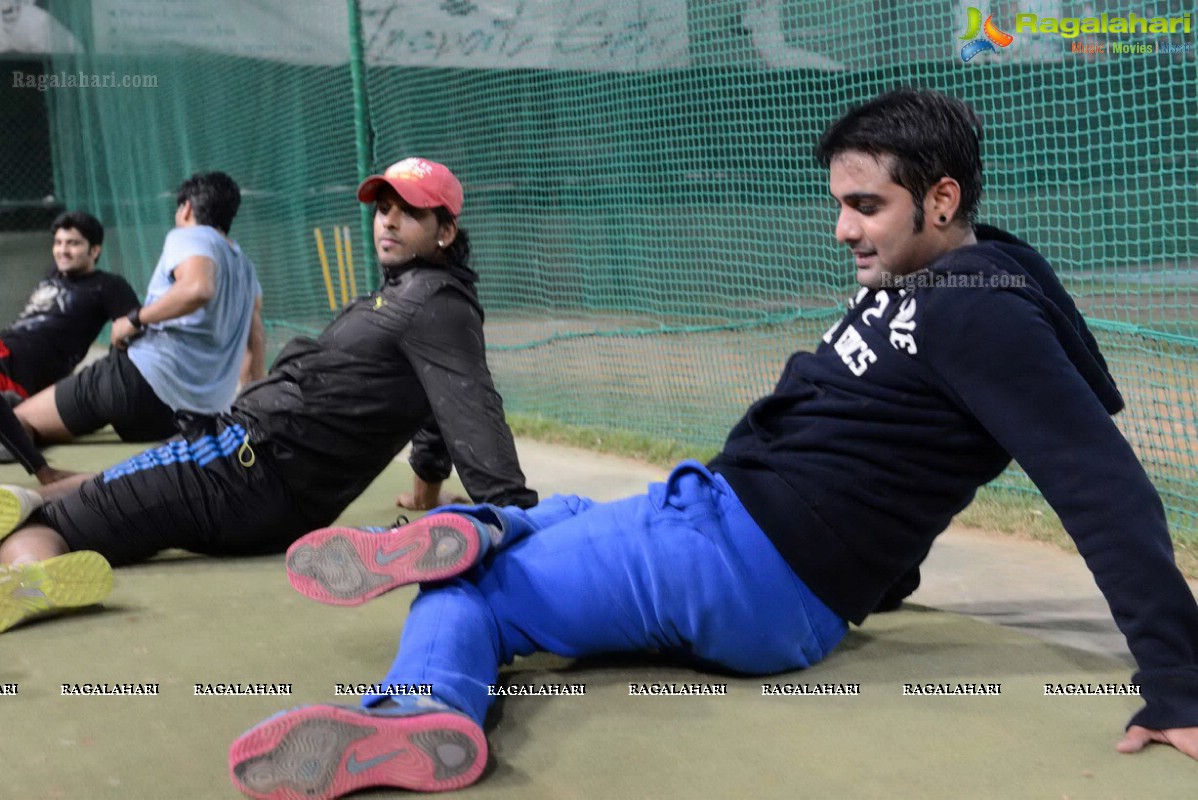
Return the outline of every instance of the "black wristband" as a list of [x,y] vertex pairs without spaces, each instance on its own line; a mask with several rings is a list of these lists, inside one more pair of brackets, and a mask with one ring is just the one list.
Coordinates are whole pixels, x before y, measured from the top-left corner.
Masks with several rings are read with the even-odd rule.
[[141,307],[138,307],[129,312],[126,317],[127,319],[136,330],[142,330],[144,326],[140,318]]

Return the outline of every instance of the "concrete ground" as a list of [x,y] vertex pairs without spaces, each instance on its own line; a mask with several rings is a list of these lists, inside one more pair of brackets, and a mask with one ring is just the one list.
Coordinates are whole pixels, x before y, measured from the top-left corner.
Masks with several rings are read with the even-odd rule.
[[[1141,705],[1135,697],[1047,697],[1045,683],[1127,683],[1130,659],[1079,557],[1043,545],[956,529],[941,538],[925,567],[923,587],[900,612],[870,617],[829,659],[807,671],[762,679],[698,673],[650,656],[568,660],[545,655],[519,660],[502,672],[507,684],[585,683],[584,697],[505,697],[487,720],[492,759],[482,781],[459,794],[478,798],[1016,798],[1191,798],[1198,783],[1198,764],[1163,746],[1129,757],[1113,752],[1127,718]],[[118,570],[115,592],[104,607],[15,629],[0,636],[0,685],[18,685],[18,694],[0,695],[9,724],[0,797],[27,798],[232,798],[226,763],[227,744],[246,728],[276,710],[304,703],[337,701],[334,684],[378,682],[386,672],[414,589],[401,589],[357,609],[314,605],[295,594],[284,579],[281,556],[225,561],[171,553],[145,565]],[[518,447],[530,484],[546,495],[559,491],[613,499],[641,491],[665,472],[630,460],[521,440]],[[411,480],[406,465],[397,462],[342,516],[347,525],[386,522],[394,516],[393,496]],[[98,469],[137,450],[103,437],[47,452],[53,464]],[[160,694],[147,697],[64,697],[61,684],[156,682]],[[629,683],[726,683],[727,696],[631,697]],[[290,696],[205,697],[194,694],[195,683],[290,683]],[[999,684],[999,695],[952,697],[904,695],[904,683]],[[762,683],[858,685],[856,696],[764,696]],[[0,467],[0,482],[29,482],[16,467]],[[384,790],[364,797],[403,797]]]

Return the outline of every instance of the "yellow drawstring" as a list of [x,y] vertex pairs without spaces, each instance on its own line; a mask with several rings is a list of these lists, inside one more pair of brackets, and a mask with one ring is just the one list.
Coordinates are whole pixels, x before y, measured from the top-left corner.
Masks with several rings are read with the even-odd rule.
[[256,456],[250,444],[249,434],[247,433],[241,446],[238,451],[238,458],[239,462],[243,467],[248,468],[252,467],[256,460]]

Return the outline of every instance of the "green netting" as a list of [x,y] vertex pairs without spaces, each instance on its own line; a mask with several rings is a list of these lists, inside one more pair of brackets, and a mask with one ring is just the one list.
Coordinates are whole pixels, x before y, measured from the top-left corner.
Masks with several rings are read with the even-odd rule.
[[[1032,241],[1052,261],[1097,331],[1129,404],[1119,421],[1165,498],[1176,534],[1198,537],[1198,422],[1196,416],[1198,209],[1198,70],[1193,33],[1061,36],[1016,33],[1013,15],[1175,17],[1194,13],[1182,2],[974,2],[1016,38],[1010,47],[963,62],[960,55],[970,2],[797,0],[423,0],[180,2],[97,0],[48,6],[79,37],[81,53],[54,55],[52,70],[156,76],[156,87],[49,92],[56,192],[71,206],[91,207],[112,227],[110,254],[134,282],[145,282],[171,220],[174,186],[194,169],[224,169],[245,187],[245,203],[232,231],[259,265],[273,339],[318,328],[332,315],[313,230],[323,230],[335,295],[341,295],[331,229],[349,228],[359,289],[375,283],[353,188],[361,163],[376,170],[405,155],[420,154],[450,164],[466,185],[464,224],[472,236],[486,305],[491,364],[509,408],[578,425],[627,430],[697,446],[715,447],[750,400],[768,391],[790,351],[812,347],[853,289],[853,268],[835,239],[825,176],[809,154],[816,134],[847,105],[902,83],[938,88],[970,101],[986,122],[987,191],[981,216]],[[1073,44],[1157,43],[1149,54],[1073,53]],[[363,66],[365,95],[355,104],[352,59]],[[1003,484],[1025,492],[1026,480],[1012,472]],[[360,11],[361,35],[350,35],[354,8]],[[368,133],[359,153],[354,124]]]

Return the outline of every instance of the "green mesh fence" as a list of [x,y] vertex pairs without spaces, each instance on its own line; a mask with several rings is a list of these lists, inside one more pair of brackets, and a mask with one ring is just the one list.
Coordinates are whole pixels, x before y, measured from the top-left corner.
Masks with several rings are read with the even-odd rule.
[[[1198,18],[1184,2],[1035,1],[978,3],[1014,41],[962,62],[970,2],[798,0],[432,0],[150,2],[146,0],[95,0],[48,5],[81,42],[79,52],[53,54],[49,69],[115,76],[154,76],[155,87],[48,91],[57,193],[70,205],[92,208],[112,227],[110,256],[134,282],[145,282],[173,216],[173,188],[194,169],[226,169],[246,190],[233,232],[259,265],[272,341],[322,327],[355,275],[358,290],[376,283],[354,188],[361,164],[377,170],[404,155],[419,154],[450,164],[467,188],[464,216],[481,272],[491,363],[508,409],[600,429],[621,429],[699,447],[715,447],[749,402],[769,390],[789,352],[812,347],[855,287],[846,248],[835,243],[825,175],[810,155],[816,135],[846,106],[900,84],[939,88],[969,101],[986,122],[987,190],[980,217],[1031,240],[1054,264],[1097,332],[1129,404],[1118,420],[1163,494],[1177,536],[1198,538],[1196,382],[1198,263],[1198,72],[1193,33],[1089,33],[1071,38],[1015,30],[1017,12],[1049,18],[1137,16]],[[332,229],[349,232],[354,264],[339,273]],[[1146,53],[1111,53],[1111,42],[1155,47]],[[322,230],[330,277],[326,281],[313,229]],[[1026,479],[1012,471],[1000,485],[1027,492]],[[354,62],[360,66],[365,91],[355,103]]]
[[39,75],[44,69],[42,61],[14,55],[9,58],[0,57],[0,77],[8,77],[0,86],[0,232],[33,230],[47,228],[58,209],[55,204],[53,179],[49,155],[50,139],[44,98],[36,92],[22,91],[12,86],[12,75]]

